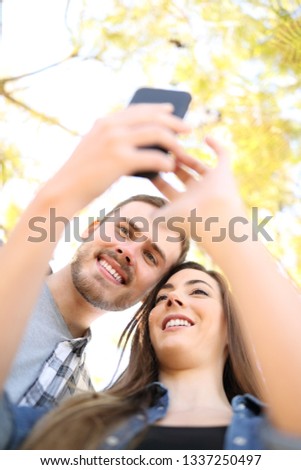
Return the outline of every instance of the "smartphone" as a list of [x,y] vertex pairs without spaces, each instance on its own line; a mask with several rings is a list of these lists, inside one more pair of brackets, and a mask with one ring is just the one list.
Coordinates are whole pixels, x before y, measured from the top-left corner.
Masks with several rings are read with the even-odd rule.
[[[149,88],[145,87],[137,90],[130,101],[129,105],[133,104],[144,103],[172,103],[174,107],[173,114],[181,118],[184,117],[191,101],[191,96],[188,92],[176,90],[163,89],[155,88]],[[154,179],[158,174],[157,172],[140,172],[133,175],[150,179]],[[148,147],[148,148],[157,149],[166,153],[167,153],[167,150],[161,147],[157,146]]]

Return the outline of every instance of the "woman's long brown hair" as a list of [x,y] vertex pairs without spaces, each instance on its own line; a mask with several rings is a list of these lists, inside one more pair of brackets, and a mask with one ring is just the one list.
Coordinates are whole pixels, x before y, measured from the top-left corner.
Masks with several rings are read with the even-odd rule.
[[220,289],[224,313],[226,317],[228,334],[228,356],[225,363],[223,378],[224,388],[229,401],[237,394],[250,393],[256,396],[260,396],[260,391],[254,371],[242,338],[234,303],[227,284],[223,276],[215,271],[209,271],[197,263],[193,262],[186,262],[171,269],[153,289],[125,329],[121,337],[119,344],[123,343],[123,349],[132,337],[130,358],[128,365],[124,371],[116,381],[104,391],[97,393],[82,393],[62,402],[58,408],[51,412],[36,425],[33,431],[23,445],[22,449],[94,449],[101,448],[101,441],[131,414],[138,411],[143,413],[144,408],[151,403],[151,396],[143,389],[150,383],[157,380],[159,373],[157,360],[150,339],[148,321],[149,314],[154,306],[157,293],[172,275],[184,269],[196,269],[208,274],[217,281]]

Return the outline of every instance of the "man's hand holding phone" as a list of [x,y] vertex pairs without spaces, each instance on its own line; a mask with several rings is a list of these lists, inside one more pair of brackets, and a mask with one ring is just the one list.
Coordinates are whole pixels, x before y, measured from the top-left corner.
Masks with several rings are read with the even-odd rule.
[[[71,156],[56,175],[56,187],[63,185],[64,189],[69,195],[73,195],[72,199],[75,211],[87,204],[104,191],[121,176],[152,171],[159,172],[167,172],[174,171],[176,164],[186,158],[186,153],[176,135],[189,132],[190,128],[183,120],[173,114],[173,105],[166,104],[139,104],[111,114],[101,119],[97,120],[91,130],[83,137]],[[154,143],[160,147],[167,149],[175,158],[167,158],[165,153],[152,147]]]

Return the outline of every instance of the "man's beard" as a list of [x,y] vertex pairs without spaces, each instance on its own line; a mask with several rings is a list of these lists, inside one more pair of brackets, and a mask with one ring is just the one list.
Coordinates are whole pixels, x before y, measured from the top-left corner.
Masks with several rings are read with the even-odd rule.
[[[108,311],[118,311],[127,309],[139,301],[141,299],[131,299],[129,290],[127,289],[122,293],[116,295],[109,298],[105,291],[106,287],[101,278],[98,281],[88,278],[85,272],[84,266],[92,258],[91,247],[83,244],[77,251],[75,256],[71,264],[71,273],[74,287],[87,302],[97,308]],[[116,256],[115,252],[108,250],[99,250],[99,252],[92,254],[95,261],[103,254],[105,254],[118,262],[127,276],[127,283],[131,282],[133,276],[132,269]],[[99,285],[96,287],[96,283]]]

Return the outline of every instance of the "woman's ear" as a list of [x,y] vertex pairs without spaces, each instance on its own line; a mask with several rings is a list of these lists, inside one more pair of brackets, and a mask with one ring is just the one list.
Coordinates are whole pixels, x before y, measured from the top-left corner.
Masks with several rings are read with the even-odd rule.
[[98,228],[101,222],[101,220],[99,219],[97,219],[91,223],[84,231],[81,235],[82,240],[83,242],[90,241],[92,240],[92,236],[97,228]]

